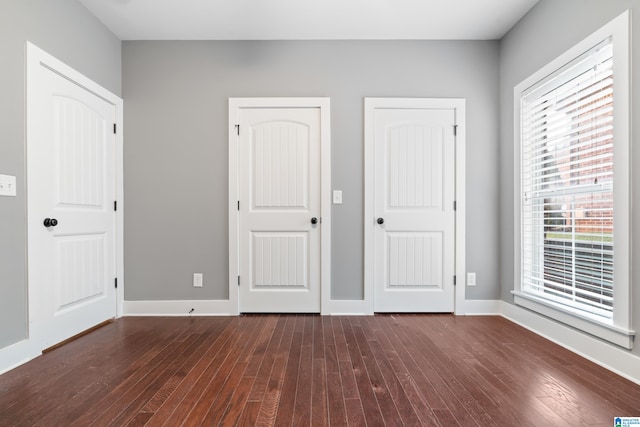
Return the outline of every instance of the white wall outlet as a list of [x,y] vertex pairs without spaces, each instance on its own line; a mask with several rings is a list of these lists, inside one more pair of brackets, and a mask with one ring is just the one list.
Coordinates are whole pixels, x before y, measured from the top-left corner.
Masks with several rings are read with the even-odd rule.
[[340,190],[334,190],[333,193],[333,204],[342,204],[342,191]]
[[0,196],[9,196],[16,197],[16,176],[6,175],[0,175]]
[[193,276],[193,287],[203,287],[203,274],[199,273],[194,273]]
[[471,287],[472,286],[476,286],[476,273],[472,272],[468,273],[467,274],[467,286]]

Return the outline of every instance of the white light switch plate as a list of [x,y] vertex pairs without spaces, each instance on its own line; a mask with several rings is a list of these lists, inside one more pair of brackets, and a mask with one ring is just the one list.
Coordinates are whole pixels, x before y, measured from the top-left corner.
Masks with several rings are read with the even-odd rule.
[[476,273],[467,273],[467,286],[471,287],[472,286],[476,286]]
[[333,193],[333,204],[342,204],[342,191],[340,190],[334,190]]
[[201,273],[194,273],[193,276],[193,286],[196,287],[203,287],[203,274]]
[[16,177],[9,175],[0,175],[0,196],[16,196]]

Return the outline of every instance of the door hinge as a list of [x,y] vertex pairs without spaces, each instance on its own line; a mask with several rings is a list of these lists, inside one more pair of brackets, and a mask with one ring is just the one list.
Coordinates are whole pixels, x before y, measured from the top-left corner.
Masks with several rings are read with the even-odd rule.
[[240,211],[240,202],[238,199],[237,204],[237,210]]
[[457,201],[454,201],[453,204],[453,208],[455,212],[457,209]]
[[113,125],[113,133],[116,134],[117,128],[117,126],[115,122]]
[[457,277],[455,274],[453,277],[453,283],[455,287],[457,284]]
[[458,125],[455,125],[453,126],[454,130],[454,136],[457,136],[457,131]]
[[239,287],[240,285],[240,277],[238,274],[237,279],[237,283]]
[[114,282],[115,287],[117,290],[118,284],[118,279],[116,278],[115,277]]
[[114,206],[114,211],[117,211],[117,201],[114,201],[113,208]]
[[238,124],[235,125],[237,135],[239,136],[240,134],[240,125]]

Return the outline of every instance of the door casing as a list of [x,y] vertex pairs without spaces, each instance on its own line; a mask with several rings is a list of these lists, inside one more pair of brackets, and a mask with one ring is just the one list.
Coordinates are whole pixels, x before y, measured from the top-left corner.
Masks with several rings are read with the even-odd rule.
[[238,136],[236,127],[241,109],[260,108],[320,108],[320,218],[321,222],[320,233],[320,294],[321,314],[329,314],[331,302],[330,296],[331,276],[331,201],[330,104],[329,98],[229,98],[229,123],[228,127],[229,143],[229,198],[228,203],[229,211],[229,301],[232,314],[239,314],[239,300],[238,277],[240,273],[239,238],[240,238],[238,205],[239,197]]
[[451,98],[365,98],[364,102],[365,118],[364,140],[365,169],[364,248],[365,252],[364,281],[364,304],[366,312],[371,315],[374,311],[374,264],[375,260],[374,245],[375,220],[374,201],[374,179],[375,161],[374,138],[375,132],[374,113],[377,108],[394,109],[409,109],[413,108],[428,109],[447,109],[454,110],[455,116],[455,122],[457,126],[455,140],[455,195],[456,207],[455,230],[455,270],[456,282],[454,300],[454,313],[458,315],[465,314],[464,306],[465,296],[465,141],[466,134],[465,115],[465,99]]
[[[72,68],[47,53],[31,43],[27,42],[26,50],[27,66],[27,124],[26,137],[27,153],[29,153],[29,147],[35,145],[38,123],[35,105],[37,99],[35,91],[39,83],[39,70],[42,66],[59,75],[87,91],[101,98],[115,106],[116,143],[115,158],[115,187],[117,208],[116,212],[115,253],[116,275],[117,279],[115,316],[121,318],[123,311],[124,281],[123,238],[123,219],[124,215],[123,180],[123,100]],[[42,339],[34,333],[34,320],[37,314],[38,289],[28,283],[28,298],[29,316],[28,339],[32,342],[30,346],[36,353],[44,348],[38,341]],[[29,208],[29,199],[30,195],[28,191],[28,172],[27,175],[27,216],[35,214]],[[36,240],[27,233],[27,245],[36,244]],[[28,272],[35,267],[32,263],[28,263]],[[27,154],[27,173],[29,169],[29,158]]]

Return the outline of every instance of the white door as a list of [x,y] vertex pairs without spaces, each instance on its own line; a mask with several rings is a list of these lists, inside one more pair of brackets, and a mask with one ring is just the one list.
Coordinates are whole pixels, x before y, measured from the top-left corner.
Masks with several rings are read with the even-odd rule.
[[44,349],[116,316],[116,292],[114,282],[116,275],[115,238],[116,216],[114,209],[116,178],[114,122],[116,113],[114,105],[39,63],[36,69],[30,69],[28,108],[28,207],[30,315],[30,334],[39,341]]
[[454,312],[455,213],[454,209],[455,167],[454,110],[417,108],[397,109],[377,108],[374,112],[374,219],[374,291],[374,310],[378,312]]
[[320,230],[322,226],[320,214],[320,108],[243,108],[239,110],[238,163],[239,187],[239,306],[241,312],[320,312]]

